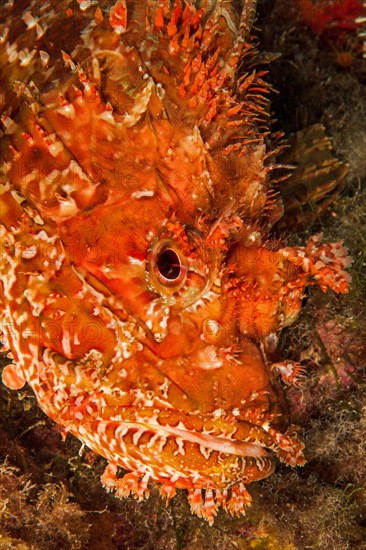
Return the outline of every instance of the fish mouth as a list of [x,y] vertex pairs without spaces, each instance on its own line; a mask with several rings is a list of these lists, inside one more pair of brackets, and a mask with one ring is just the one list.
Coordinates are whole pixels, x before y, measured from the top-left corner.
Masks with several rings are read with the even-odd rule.
[[[244,441],[234,440],[223,437],[210,435],[210,434],[191,431],[184,429],[168,426],[159,426],[159,433],[181,438],[187,441],[201,445],[209,449],[228,454],[232,454],[238,456],[258,458],[267,455],[267,450],[257,444]],[[157,426],[150,426],[147,428],[156,431]]]
[[152,439],[173,437],[177,442],[178,440],[198,445],[207,449],[221,453],[243,457],[250,457],[257,459],[269,455],[265,445],[261,445],[259,441],[254,442],[239,438],[235,438],[235,433],[241,422],[231,425],[230,433],[226,432],[219,435],[214,435],[208,432],[207,428],[202,431],[198,431],[194,429],[189,429],[181,422],[176,426],[167,423],[163,424],[149,420],[137,419],[132,419],[128,421],[119,419],[115,435],[123,438],[127,432],[134,433],[133,438],[134,444],[138,446],[140,437],[145,433],[153,434]]

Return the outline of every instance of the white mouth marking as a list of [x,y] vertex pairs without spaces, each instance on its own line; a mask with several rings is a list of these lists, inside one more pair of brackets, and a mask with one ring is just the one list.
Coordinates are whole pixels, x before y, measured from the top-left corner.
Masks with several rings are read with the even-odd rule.
[[198,433],[169,426],[165,426],[149,424],[145,424],[134,422],[122,422],[121,425],[124,425],[127,429],[136,427],[141,434],[141,429],[152,432],[158,433],[162,435],[178,437],[182,440],[188,441],[192,443],[196,443],[206,448],[233,455],[247,457],[254,457],[256,458],[267,455],[267,451],[258,444],[250,443],[243,441],[238,441],[211,435]]

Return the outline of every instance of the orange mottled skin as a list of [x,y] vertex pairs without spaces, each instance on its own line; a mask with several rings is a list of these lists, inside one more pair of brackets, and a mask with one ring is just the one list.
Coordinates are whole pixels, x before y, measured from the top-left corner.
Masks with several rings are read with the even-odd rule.
[[[278,371],[286,382],[296,382],[302,368],[288,361],[272,365],[268,356],[275,346],[278,332],[297,318],[306,284],[319,284],[324,291],[347,292],[349,259],[340,243],[321,244],[319,236],[311,237],[304,248],[285,248],[270,242],[268,231],[281,214],[281,202],[271,188],[271,160],[267,89],[249,33],[255,10],[254,0],[245,1],[239,14],[229,2],[108,1],[59,3],[23,0],[4,8],[1,28],[2,138],[1,278],[0,301],[4,345],[11,350],[14,361],[3,370],[3,382],[15,390],[29,382],[46,414],[110,462],[101,481],[118,495],[148,496],[148,481],[160,482],[162,494],[169,500],[178,488],[187,489],[192,511],[212,522],[220,504],[232,514],[242,514],[251,500],[244,485],[272,473],[276,456],[291,466],[303,464],[302,445],[287,417]],[[118,478],[118,465],[130,472]]]

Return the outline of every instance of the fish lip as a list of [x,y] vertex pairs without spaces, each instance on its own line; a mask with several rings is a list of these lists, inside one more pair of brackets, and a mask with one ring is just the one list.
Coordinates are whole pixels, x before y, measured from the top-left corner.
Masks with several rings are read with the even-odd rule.
[[200,432],[196,432],[168,426],[170,427],[164,427],[171,435],[175,435],[189,441],[203,445],[207,448],[228,454],[232,454],[238,456],[258,458],[267,455],[267,450],[258,444],[241,440],[230,439],[226,437],[214,436]]
[[267,449],[258,443],[248,442],[244,440],[237,440],[226,437],[209,434],[180,428],[169,425],[164,425],[147,422],[120,422],[121,429],[124,425],[128,429],[135,427],[140,431],[150,431],[161,435],[172,436],[179,439],[203,446],[208,449],[237,456],[259,458],[269,455]]

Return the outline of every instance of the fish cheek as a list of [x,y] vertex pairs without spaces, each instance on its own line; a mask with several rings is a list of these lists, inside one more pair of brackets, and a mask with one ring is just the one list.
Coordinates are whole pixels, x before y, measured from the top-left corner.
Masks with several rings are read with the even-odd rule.
[[253,395],[259,392],[267,392],[261,403],[264,408],[268,407],[269,400],[277,401],[272,391],[268,371],[264,363],[259,350],[255,343],[246,340],[240,354],[236,355],[235,360],[222,354],[218,356],[211,364],[204,362],[205,355],[214,353],[213,346],[202,347],[190,355],[180,359],[172,359],[166,362],[159,368],[165,371],[167,375],[182,391],[187,399],[180,404],[184,408],[191,407],[203,413],[211,413],[217,409],[222,409],[230,413],[235,409],[242,410],[247,407],[247,403]]

